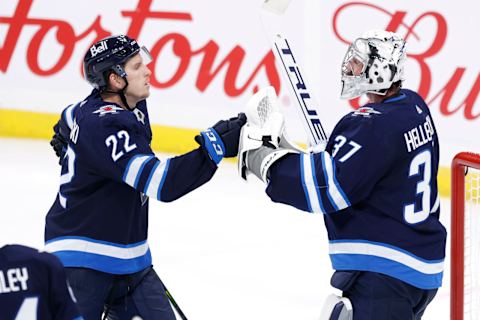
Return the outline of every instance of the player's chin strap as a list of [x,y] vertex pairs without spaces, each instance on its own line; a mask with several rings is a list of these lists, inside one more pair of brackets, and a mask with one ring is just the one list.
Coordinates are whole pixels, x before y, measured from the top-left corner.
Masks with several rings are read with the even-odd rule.
[[118,94],[120,97],[122,102],[127,109],[127,110],[132,111],[136,108],[135,107],[131,108],[128,103],[125,95],[125,91],[127,87],[129,84],[125,76],[123,78],[125,81],[125,86],[119,91],[104,90],[103,92],[113,94]]
[[345,297],[340,297],[334,294],[330,294],[327,298],[323,306],[321,315],[319,320],[353,320],[353,307],[350,300]]
[[240,136],[238,159],[238,168],[240,176],[246,180],[248,175],[252,173],[264,182],[267,182],[268,176],[268,171],[272,164],[289,153],[298,153],[303,151],[288,141],[284,129],[284,118],[277,106],[275,90],[271,86],[260,90],[248,101],[246,110],[247,122],[242,129]]

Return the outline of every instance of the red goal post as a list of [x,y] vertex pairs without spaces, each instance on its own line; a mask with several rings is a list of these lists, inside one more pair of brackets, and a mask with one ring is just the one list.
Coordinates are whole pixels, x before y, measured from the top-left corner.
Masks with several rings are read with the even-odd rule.
[[471,265],[477,267],[478,261],[473,260],[479,258],[480,254],[480,242],[472,245],[477,245],[472,250],[471,245],[473,240],[478,240],[478,234],[480,230],[480,226],[472,225],[476,222],[480,222],[480,208],[479,200],[480,196],[480,154],[463,152],[456,155],[452,161],[451,182],[451,299],[451,320],[461,320],[480,319],[478,312],[478,301],[480,301],[480,294],[478,282],[480,270],[475,270],[470,274]]

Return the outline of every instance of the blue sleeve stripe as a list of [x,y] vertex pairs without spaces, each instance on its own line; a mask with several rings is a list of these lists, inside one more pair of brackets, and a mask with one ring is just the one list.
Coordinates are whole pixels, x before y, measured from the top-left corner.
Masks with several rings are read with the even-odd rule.
[[310,212],[312,212],[312,209],[310,201],[308,194],[308,192],[305,181],[304,165],[304,161],[303,160],[304,154],[301,154],[300,157],[300,165],[301,177],[301,181],[305,196],[307,204],[308,210]]
[[301,167],[302,183],[304,191],[305,192],[310,211],[317,213],[317,212],[326,213],[321,202],[320,196],[318,192],[318,186],[315,175],[315,168],[313,164],[313,155],[309,154],[301,154]]
[[335,209],[337,211],[344,209],[350,206],[350,204],[344,193],[341,189],[336,180],[334,170],[334,165],[333,161],[328,153],[324,152],[321,153],[322,165],[324,174],[327,187],[327,195],[332,205]]
[[76,107],[77,107],[79,103],[73,105],[71,105],[66,108],[64,112],[64,118],[70,130],[73,128],[74,116],[74,111]]
[[159,192],[161,185],[163,186],[164,175],[166,174],[167,164],[170,161],[162,162],[157,159],[157,162],[151,170],[149,177],[144,189],[144,193],[150,197],[160,200],[159,196]]
[[138,154],[131,158],[125,170],[123,177],[123,181],[134,188],[137,188],[139,179],[145,166],[153,157],[152,155],[146,155]]
[[330,158],[331,159],[333,176],[333,180],[336,187],[339,192],[349,207],[350,205],[351,207],[351,203],[348,198],[346,194],[341,187],[336,177],[336,167],[335,162],[334,160]]
[[160,163],[159,159],[153,166],[151,170],[148,178],[146,183],[144,187],[143,193],[146,194],[147,190],[150,186],[151,181],[153,177],[154,173],[156,170],[156,169]]
[[310,161],[311,169],[313,180],[315,187],[316,196],[318,200],[321,209],[321,213],[326,214],[326,211],[323,205],[320,193],[320,188],[317,179],[315,171],[315,160],[312,153],[311,155],[310,153]]
[[158,189],[157,195],[157,199],[161,201],[161,192],[163,188],[164,182],[165,184],[166,176],[167,176],[170,162],[170,159],[167,159],[165,166],[164,172]]

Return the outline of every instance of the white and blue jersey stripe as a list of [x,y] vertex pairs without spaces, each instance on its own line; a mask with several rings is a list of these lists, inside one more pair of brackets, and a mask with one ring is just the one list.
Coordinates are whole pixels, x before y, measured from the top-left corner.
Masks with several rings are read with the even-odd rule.
[[337,240],[329,242],[329,252],[333,268],[336,270],[357,270],[377,272],[382,273],[401,280],[414,286],[424,289],[434,289],[441,286],[444,267],[444,259],[438,260],[429,260],[423,259],[403,249],[391,245],[361,240]]
[[[317,158],[312,154],[300,154],[301,177],[306,199],[309,207],[309,211],[317,213],[327,213],[322,202],[322,193],[324,193],[327,197],[329,205],[333,207],[335,211],[338,211],[347,208],[350,204],[348,199],[339,185],[338,181],[336,179],[334,169],[335,165],[329,154],[321,152]],[[320,161],[322,170],[320,178],[323,183],[319,184],[317,176],[317,172],[315,164],[315,160]]]
[[73,128],[74,118],[74,112],[76,108],[80,105],[80,101],[79,103],[68,106],[62,113],[63,118],[67,125],[70,130]]
[[152,264],[152,260],[149,247],[147,241],[125,245],[83,237],[59,237],[46,242],[45,246],[45,250],[55,254],[61,260],[65,267],[82,267],[89,268],[112,274],[128,274],[140,271],[148,267]]

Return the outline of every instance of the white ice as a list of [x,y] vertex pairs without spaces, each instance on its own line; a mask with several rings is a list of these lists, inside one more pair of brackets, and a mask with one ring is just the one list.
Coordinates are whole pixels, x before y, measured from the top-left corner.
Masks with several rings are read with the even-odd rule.
[[[318,320],[324,298],[334,291],[330,288],[329,281],[332,271],[327,252],[327,239],[322,216],[310,214],[283,205],[272,203],[266,195],[262,184],[254,182],[245,183],[238,177],[235,163],[224,161],[210,183],[174,202],[166,204],[150,200],[149,242],[156,270],[183,311],[190,320]],[[44,217],[57,195],[60,168],[56,157],[46,140],[26,140],[0,138],[0,246],[9,243],[17,243],[39,248],[43,247]],[[449,260],[447,257],[444,284],[422,318],[428,320],[449,319]],[[449,228],[450,203],[445,198],[442,202],[442,222]],[[163,159],[169,155],[158,155]]]

